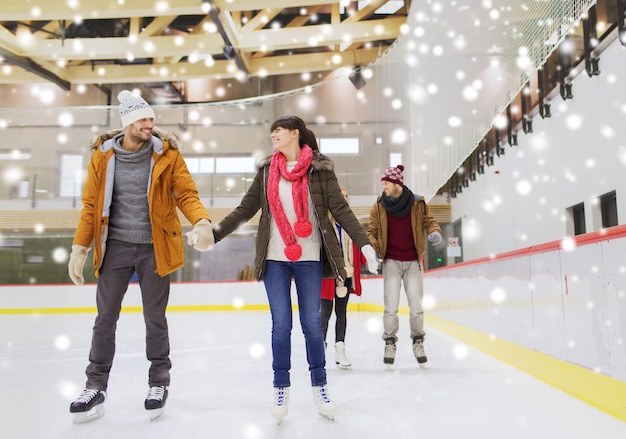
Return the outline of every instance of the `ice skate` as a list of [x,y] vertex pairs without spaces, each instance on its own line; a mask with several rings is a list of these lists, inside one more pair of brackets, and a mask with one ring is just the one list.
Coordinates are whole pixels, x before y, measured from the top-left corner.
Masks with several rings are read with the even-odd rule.
[[274,387],[274,403],[271,412],[272,416],[276,419],[278,426],[288,413],[288,405],[289,399],[290,387]]
[[334,416],[336,411],[336,404],[331,400],[327,389],[325,384],[321,386],[313,386],[312,390],[314,401],[317,407],[319,414],[326,418],[330,420],[334,420]]
[[396,343],[393,338],[385,339],[385,344],[384,355],[383,362],[389,366],[393,365],[395,360],[396,350]]
[[338,366],[343,369],[351,369],[351,361],[347,357],[345,353],[345,343],[342,341],[335,343],[335,361]]
[[150,420],[154,420],[163,414],[165,405],[168,395],[168,386],[154,386],[150,388],[144,404],[146,410],[149,412]]
[[413,342],[412,349],[417,361],[421,365],[427,362],[427,357],[425,353],[424,346],[424,336],[417,336],[413,338]]
[[77,424],[83,423],[95,420],[105,415],[104,403],[106,399],[106,392],[94,389],[85,389],[76,400],[71,403],[70,408],[70,413],[72,413],[74,423]]

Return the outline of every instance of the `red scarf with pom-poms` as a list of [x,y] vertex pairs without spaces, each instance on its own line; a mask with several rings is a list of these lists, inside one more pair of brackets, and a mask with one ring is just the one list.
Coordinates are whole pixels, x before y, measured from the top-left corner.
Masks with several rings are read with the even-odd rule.
[[[296,235],[300,237],[308,237],[312,232],[312,226],[308,218],[308,171],[312,158],[312,150],[307,144],[301,148],[296,166],[290,171],[287,170],[286,159],[282,153],[277,151],[273,156],[271,161],[268,182],[268,200],[271,211],[285,245],[284,254],[291,261],[296,261],[302,256],[302,249],[296,240]],[[279,184],[281,176],[292,183],[292,198],[297,219],[292,230],[279,197]]]

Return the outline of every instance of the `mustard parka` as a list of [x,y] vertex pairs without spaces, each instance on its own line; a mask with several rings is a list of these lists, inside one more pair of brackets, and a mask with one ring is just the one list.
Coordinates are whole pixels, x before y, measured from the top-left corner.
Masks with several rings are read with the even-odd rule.
[[[163,277],[182,267],[184,263],[184,243],[181,223],[178,216],[177,206],[192,225],[203,219],[211,219],[199,198],[197,188],[179,151],[173,134],[165,133],[155,128],[152,137],[153,152],[150,167],[151,171],[147,189],[153,244],[156,262],[156,273]],[[94,241],[93,266],[97,277],[105,254],[115,169],[114,138],[123,131],[117,130],[99,135],[92,146],[92,153],[82,194],[82,208],[73,243],[87,247]]]
[[[442,230],[432,214],[431,210],[422,197],[418,195],[414,195],[414,199],[410,211],[414,245],[420,262],[422,262],[426,249],[426,236],[431,233],[437,231],[443,236]],[[369,225],[367,233],[370,243],[380,257],[385,259],[386,257],[388,238],[388,215],[382,204],[380,195],[370,211]]]

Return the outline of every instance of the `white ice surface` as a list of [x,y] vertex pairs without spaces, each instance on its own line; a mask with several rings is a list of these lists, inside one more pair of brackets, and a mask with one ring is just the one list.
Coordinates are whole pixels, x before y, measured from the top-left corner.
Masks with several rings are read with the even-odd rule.
[[327,351],[329,391],[339,406],[334,423],[318,416],[312,399],[302,333],[296,315],[294,319],[291,398],[288,415],[279,427],[270,415],[272,388],[269,311],[240,311],[236,312],[170,312],[169,317],[171,341],[172,381],[165,414],[152,423],[142,405],[147,391],[147,362],[145,358],[143,318],[139,313],[123,313],[118,326],[117,351],[110,380],[105,416],[91,423],[74,426],[67,407],[82,389],[94,315],[86,314],[40,315],[0,315],[0,425],[2,438],[85,438],[91,439],[230,438],[257,439],[274,438],[303,439],[311,438],[372,439],[528,438],[607,439],[626,439],[626,424],[522,372],[428,327],[425,347],[429,360],[425,368],[418,367],[410,348],[407,317],[402,315],[396,364],[390,368],[382,363],[381,314],[348,313],[347,354],[354,364],[351,370],[337,369],[331,342]]

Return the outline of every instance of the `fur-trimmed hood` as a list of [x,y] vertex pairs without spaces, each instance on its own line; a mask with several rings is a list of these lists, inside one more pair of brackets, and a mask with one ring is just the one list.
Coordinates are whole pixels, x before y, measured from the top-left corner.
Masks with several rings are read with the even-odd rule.
[[[313,156],[311,162],[311,166],[313,170],[320,171],[334,171],[334,163],[331,158],[327,156],[322,154],[318,151],[313,150]],[[270,165],[273,154],[260,161],[257,167],[257,171],[265,167]]]
[[[162,130],[154,126],[152,133],[152,135],[159,139],[162,142],[168,144],[170,148],[174,149],[178,149],[178,137],[173,132],[169,131]],[[107,132],[98,134],[91,144],[91,149],[95,150],[97,149],[108,140],[112,139],[124,131],[123,129],[115,129]]]

